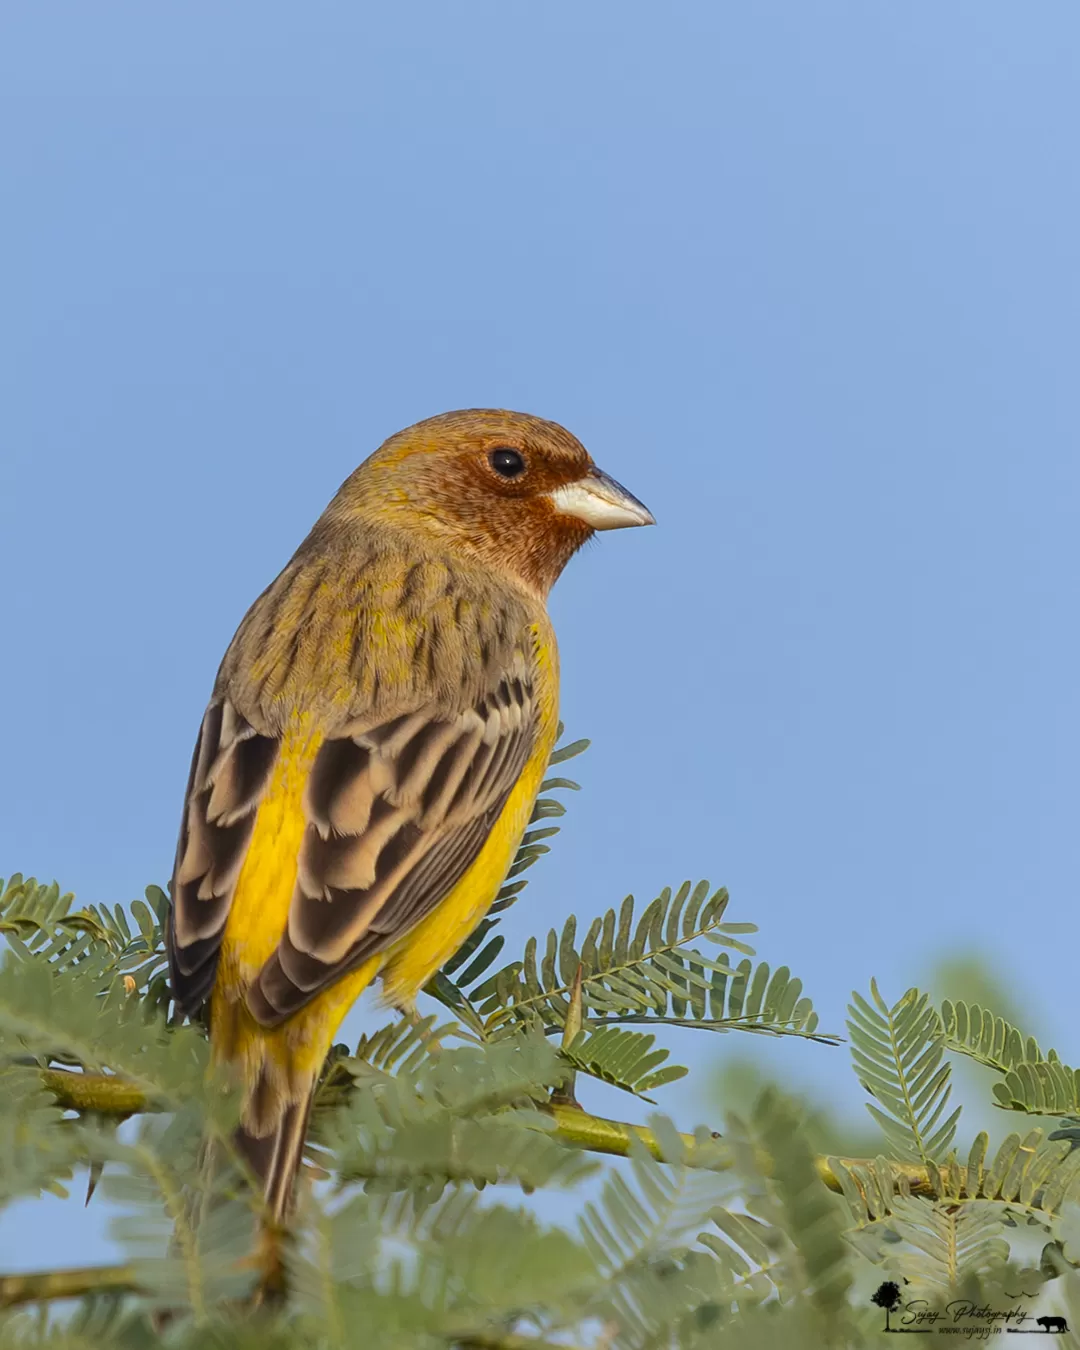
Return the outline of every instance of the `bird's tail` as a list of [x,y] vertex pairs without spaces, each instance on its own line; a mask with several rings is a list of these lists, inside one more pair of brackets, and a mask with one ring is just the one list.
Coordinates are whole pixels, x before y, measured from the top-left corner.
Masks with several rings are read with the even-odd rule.
[[363,964],[282,1024],[267,1027],[256,1021],[246,1002],[223,987],[215,989],[211,1005],[210,1036],[212,1060],[223,1066],[229,1066],[245,1088],[239,1127],[234,1136],[235,1147],[264,1189],[269,1220],[278,1227],[287,1219],[293,1205],[296,1179],[300,1170],[315,1088],[335,1034],[348,1010],[377,973],[382,959],[379,955]]
[[308,1037],[304,1048],[289,1045],[286,1028],[265,1029],[257,1025],[242,1001],[215,996],[211,1012],[211,1058],[245,1085],[240,1122],[233,1135],[233,1148],[265,1193],[267,1216],[271,1226],[280,1227],[287,1219],[293,1205],[296,1180],[301,1167],[315,1086],[330,1041],[325,1028],[320,1028],[322,1034]]
[[262,1185],[270,1220],[276,1225],[282,1225],[288,1217],[294,1202],[296,1182],[302,1161],[314,1092],[314,1082],[303,1100],[282,1104],[282,1109],[266,1133],[257,1133],[249,1126],[242,1123],[234,1133],[234,1144],[252,1172]]

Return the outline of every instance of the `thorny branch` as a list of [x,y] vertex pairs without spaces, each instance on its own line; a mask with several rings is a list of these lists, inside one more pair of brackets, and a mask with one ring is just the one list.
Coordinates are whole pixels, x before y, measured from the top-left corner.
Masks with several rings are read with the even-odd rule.
[[[134,1269],[126,1264],[24,1274],[0,1275],[0,1309],[22,1304],[80,1297],[90,1293],[136,1291],[138,1286]],[[125,1117],[144,1111],[159,1109],[138,1087],[117,1076],[47,1069],[41,1071],[44,1083],[62,1108],[106,1116]],[[661,1142],[650,1129],[593,1115],[573,1105],[552,1104],[546,1108],[554,1122],[554,1136],[586,1151],[628,1157],[635,1143],[642,1144],[656,1159],[665,1160]],[[684,1151],[683,1164],[722,1172],[734,1164],[718,1134],[701,1144],[691,1135],[679,1135]],[[920,1163],[891,1162],[895,1181],[905,1180],[913,1194],[932,1194],[925,1167]],[[827,1157],[819,1156],[815,1162],[821,1182],[832,1191],[841,1192],[842,1186]],[[843,1165],[848,1168],[870,1167],[870,1160],[842,1159]],[[472,1345],[509,1344],[474,1339]],[[537,1346],[537,1342],[523,1340],[522,1345]]]

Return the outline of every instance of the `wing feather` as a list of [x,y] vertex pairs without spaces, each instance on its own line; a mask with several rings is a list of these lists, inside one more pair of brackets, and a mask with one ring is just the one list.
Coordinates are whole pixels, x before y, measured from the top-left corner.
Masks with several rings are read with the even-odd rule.
[[192,760],[173,877],[172,902],[167,933],[172,989],[178,1005],[193,1014],[208,996],[214,980],[226,919],[255,821],[255,813],[270,780],[279,749],[277,738],[259,735],[226,698],[214,698],[204,716]]
[[312,767],[304,800],[308,822],[298,861],[297,881],[285,935],[247,994],[250,1010],[263,1025],[276,1026],[351,969],[394,944],[443,900],[474,862],[517,781],[535,743],[536,723],[531,681],[522,661],[519,668],[499,681],[471,707],[451,716],[424,708],[323,743]]
[[[392,946],[445,898],[478,855],[532,751],[536,735],[532,680],[520,648],[507,673],[497,676],[469,706],[452,711],[431,703],[366,724],[353,722],[323,742],[310,769],[304,795],[306,824],[286,933],[248,992],[249,1007],[264,1026],[279,1024],[357,964]],[[174,873],[168,940],[173,995],[184,1010],[194,1014],[213,988],[227,918],[257,815],[282,749],[280,736],[261,734],[220,691],[207,708],[193,755]]]

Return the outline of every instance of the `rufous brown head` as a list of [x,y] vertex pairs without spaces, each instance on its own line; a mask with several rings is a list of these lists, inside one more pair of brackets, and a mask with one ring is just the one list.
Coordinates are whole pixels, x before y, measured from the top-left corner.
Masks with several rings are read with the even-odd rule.
[[583,445],[562,426],[530,415],[503,410],[474,409],[447,413],[420,422],[392,436],[353,473],[343,486],[327,514],[360,517],[421,530],[431,541],[511,572],[535,592],[546,594],[572,555],[595,531],[655,523],[652,515],[636,498],[596,467]]

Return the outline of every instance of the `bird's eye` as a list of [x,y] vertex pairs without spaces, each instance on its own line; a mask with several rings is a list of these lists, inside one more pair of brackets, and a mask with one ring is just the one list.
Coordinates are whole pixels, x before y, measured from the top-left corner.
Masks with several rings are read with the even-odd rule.
[[491,451],[488,458],[493,469],[501,476],[508,478],[514,478],[520,476],[525,470],[526,465],[523,457],[517,450],[509,448],[501,448]]

